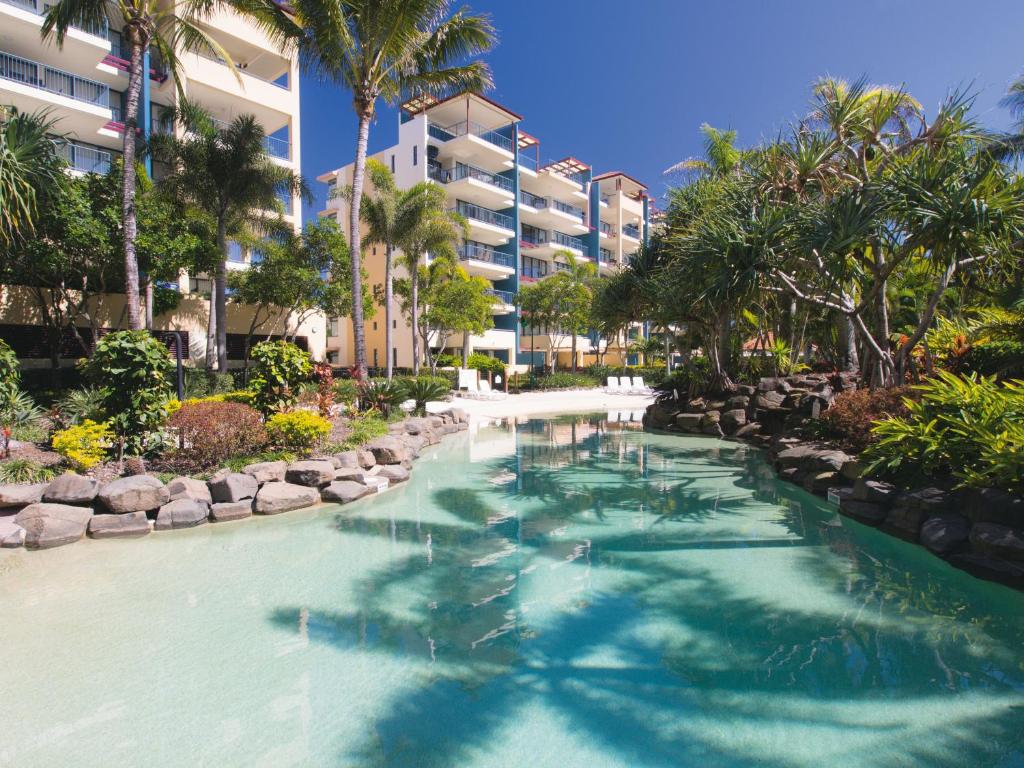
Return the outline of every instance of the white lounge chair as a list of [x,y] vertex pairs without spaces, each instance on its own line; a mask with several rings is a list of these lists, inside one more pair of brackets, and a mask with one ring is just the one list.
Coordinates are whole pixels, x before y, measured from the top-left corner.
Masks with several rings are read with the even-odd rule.
[[633,394],[649,394],[652,392],[651,388],[647,387],[644,382],[643,377],[637,376],[639,377],[633,377],[632,384],[630,391]]
[[482,378],[479,383],[479,391],[480,395],[483,399],[494,400],[504,399],[507,395],[503,392],[492,390],[489,382]]
[[620,392],[623,394],[632,394],[632,385],[630,377],[626,376],[623,376],[619,378],[620,384]]
[[607,376],[607,383],[604,391],[609,394],[621,394],[623,390],[618,378],[615,376]]

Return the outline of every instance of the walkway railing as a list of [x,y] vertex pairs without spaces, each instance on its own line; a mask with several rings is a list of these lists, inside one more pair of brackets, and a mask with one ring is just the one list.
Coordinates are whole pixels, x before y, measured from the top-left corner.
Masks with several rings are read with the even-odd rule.
[[501,252],[487,246],[478,243],[468,242],[459,246],[458,251],[460,260],[476,260],[510,268],[514,267],[514,259],[512,255],[507,253]]
[[512,229],[513,225],[513,217],[481,206],[458,200],[454,209],[458,213],[467,218],[507,229]]
[[609,249],[603,248],[599,248],[599,262],[606,263],[610,263],[613,257],[613,252]]
[[27,59],[20,58],[4,52],[0,52],[0,78],[29,85],[36,88],[82,102],[105,107],[109,105],[109,87],[104,84],[82,78],[67,72],[61,71]]
[[600,221],[600,231],[610,237],[615,235],[615,228],[610,224],[604,221]]
[[558,231],[552,231],[552,241],[561,246],[578,250],[582,252],[585,256],[589,256],[589,248],[581,239],[568,235]]

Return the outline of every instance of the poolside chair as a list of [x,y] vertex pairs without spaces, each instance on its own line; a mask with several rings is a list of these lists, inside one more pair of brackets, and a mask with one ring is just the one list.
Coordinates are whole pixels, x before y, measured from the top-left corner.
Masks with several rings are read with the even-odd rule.
[[652,392],[651,388],[647,387],[644,382],[643,377],[639,376],[633,378],[630,390],[631,394],[649,394]]
[[632,386],[630,377],[626,376],[619,377],[620,385],[620,392],[623,394],[631,394]]
[[623,390],[617,376],[607,376],[607,383],[604,391],[609,394],[621,394]]
[[498,400],[506,398],[506,394],[503,392],[492,390],[489,382],[485,379],[481,379],[479,383],[479,394],[483,399],[492,400]]

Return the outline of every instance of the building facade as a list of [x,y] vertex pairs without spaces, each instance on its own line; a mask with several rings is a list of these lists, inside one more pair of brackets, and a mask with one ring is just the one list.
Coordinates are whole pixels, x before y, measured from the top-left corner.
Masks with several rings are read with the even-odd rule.
[[[522,284],[544,278],[567,266],[562,252],[595,263],[601,274],[608,274],[624,265],[648,236],[650,210],[646,186],[621,172],[594,174],[590,166],[572,157],[557,161],[542,162],[540,141],[520,128],[524,117],[478,94],[463,94],[441,101],[422,97],[402,105],[397,144],[372,156],[391,170],[400,189],[425,181],[444,185],[450,208],[461,214],[469,223],[469,235],[459,247],[460,264],[470,273],[490,280],[494,297],[493,329],[469,338],[469,352],[484,352],[511,364],[539,363],[554,353],[562,364],[569,363],[569,341],[549,351],[547,335],[529,335],[512,300]],[[384,312],[379,308],[367,324],[367,352],[370,366],[383,367],[390,352],[396,366],[411,366],[411,331],[396,302],[393,313],[393,348],[384,350]],[[328,359],[339,365],[352,365],[354,353],[350,319],[340,318],[329,322]],[[384,250],[380,244],[367,244],[364,261],[371,285],[384,283]],[[352,164],[317,177],[332,190],[352,185]],[[349,208],[344,196],[330,197],[322,216],[335,217],[347,231]],[[583,336],[577,342],[579,364],[594,361],[598,340]],[[461,336],[448,351],[461,353]]]
[[[72,173],[105,173],[121,151],[129,53],[122,46],[120,31],[105,23],[89,29],[69,29],[63,48],[40,38],[43,15],[49,6],[42,0],[0,0],[0,106],[11,105],[25,112],[47,109],[58,121],[55,129],[70,139],[62,150]],[[155,55],[147,55],[148,76],[144,82],[138,121],[142,139],[159,130],[182,130],[168,126],[163,113],[176,105],[179,90],[223,124],[243,114],[253,114],[266,131],[266,150],[273,161],[298,171],[300,167],[300,123],[299,70],[296,56],[283,53],[255,25],[229,10],[219,10],[206,19],[203,25],[231,57],[238,74],[226,62],[190,52],[179,56],[179,84],[164,70]],[[177,285],[189,310],[155,318],[154,330],[189,332],[189,357],[200,360],[205,353],[205,309],[198,312],[211,288],[208,276],[182,274]],[[5,286],[6,301],[0,304],[0,324],[5,338],[11,335],[10,325],[33,325],[30,303],[18,301],[19,288]],[[326,319],[314,317],[299,333],[315,356],[323,356]],[[247,308],[232,305],[228,316],[229,332],[233,337],[248,331],[251,314]],[[299,232],[302,222],[301,198],[282,198],[285,219]],[[245,269],[258,255],[231,243],[229,249],[229,268]],[[103,314],[116,323],[124,297],[116,295],[106,298]],[[14,346],[31,347],[24,330]],[[283,334],[285,321],[279,327],[262,329],[263,333]],[[28,314],[14,315],[15,307]]]

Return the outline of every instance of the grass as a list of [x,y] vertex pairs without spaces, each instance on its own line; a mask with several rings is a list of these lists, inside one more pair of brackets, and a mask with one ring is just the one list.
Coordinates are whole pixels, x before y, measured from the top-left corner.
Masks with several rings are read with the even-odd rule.
[[[358,448],[370,440],[388,434],[388,425],[389,421],[382,418],[378,415],[360,415],[352,418],[349,423],[351,431],[343,441],[329,445],[328,452],[335,453]],[[400,420],[405,417],[402,413],[393,420]]]
[[233,457],[229,459],[225,462],[225,466],[233,472],[241,472],[245,466],[255,463],[278,461],[284,461],[290,463],[294,461],[298,458],[294,452],[283,450],[271,450],[252,455]]
[[27,459],[11,459],[0,463],[0,483],[33,483],[49,481],[55,477],[58,472],[52,467],[46,466]]

